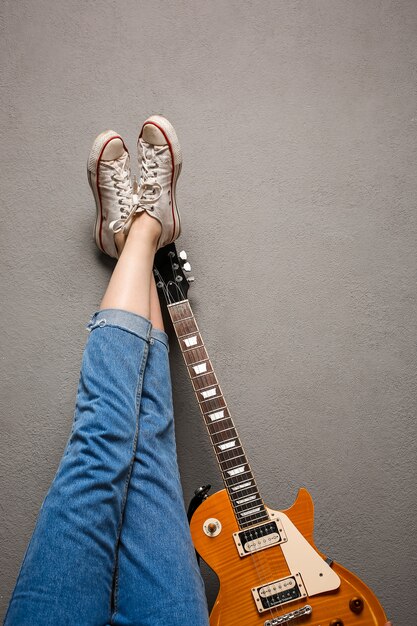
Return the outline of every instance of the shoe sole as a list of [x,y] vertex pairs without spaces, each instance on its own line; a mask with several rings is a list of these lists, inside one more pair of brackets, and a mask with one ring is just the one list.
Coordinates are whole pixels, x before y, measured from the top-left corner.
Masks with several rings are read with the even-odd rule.
[[[122,138],[116,132],[109,130],[98,135],[94,141],[87,163],[87,173],[88,181],[94,197],[96,205],[96,220],[93,229],[93,236],[98,247],[104,253],[108,254],[103,245],[102,238],[103,217],[101,195],[99,185],[99,163],[104,150],[110,141],[117,138],[121,140],[126,151],[127,149]],[[92,179],[92,175],[95,171],[96,176],[95,183]]]
[[163,134],[167,142],[170,152],[173,165],[173,170],[171,180],[171,192],[173,225],[173,231],[171,240],[164,245],[167,245],[176,239],[181,234],[181,220],[178,208],[176,202],[176,184],[182,168],[182,153],[179,141],[175,130],[171,123],[166,118],[161,115],[152,115],[144,122],[138,139],[140,139],[145,125],[151,124],[157,127]]

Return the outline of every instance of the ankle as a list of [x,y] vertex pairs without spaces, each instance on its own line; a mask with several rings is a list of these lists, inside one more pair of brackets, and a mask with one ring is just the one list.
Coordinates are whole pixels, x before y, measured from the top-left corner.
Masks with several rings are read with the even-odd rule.
[[122,231],[117,233],[114,236],[114,241],[118,254],[119,258],[123,250],[126,240],[126,236]]
[[128,237],[135,238],[139,237],[149,239],[153,241],[157,242],[160,236],[161,232],[161,224],[157,219],[150,216],[145,212],[143,212],[136,217],[133,221],[128,234]]

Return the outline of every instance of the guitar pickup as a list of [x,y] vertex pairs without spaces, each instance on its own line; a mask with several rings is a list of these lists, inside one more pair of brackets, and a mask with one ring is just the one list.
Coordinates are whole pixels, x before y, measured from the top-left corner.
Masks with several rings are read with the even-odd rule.
[[236,544],[239,555],[243,557],[268,548],[274,545],[277,545],[287,541],[285,533],[279,520],[272,521],[240,531],[233,533],[233,538]]
[[261,613],[275,607],[303,598],[308,597],[300,574],[296,573],[295,575],[275,580],[262,586],[256,587],[251,590],[259,613]]

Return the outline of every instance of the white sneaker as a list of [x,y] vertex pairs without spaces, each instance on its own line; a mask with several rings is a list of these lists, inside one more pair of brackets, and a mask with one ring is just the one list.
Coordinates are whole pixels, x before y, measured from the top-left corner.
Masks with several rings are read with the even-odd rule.
[[145,211],[161,223],[162,230],[157,247],[160,248],[174,241],[180,235],[181,229],[180,217],[176,202],[176,184],[182,167],[182,157],[180,145],[174,128],[167,119],[160,115],[153,115],[144,122],[138,141],[138,163],[140,174],[140,183],[137,200],[137,211]]
[[132,212],[134,207],[130,168],[130,159],[128,151],[121,137],[115,131],[110,130],[102,133],[95,139],[88,159],[87,168],[88,180],[95,199],[97,214],[94,230],[94,236],[96,243],[100,250],[112,257],[118,258],[118,253],[114,239],[114,231],[111,226],[116,222],[124,224]]

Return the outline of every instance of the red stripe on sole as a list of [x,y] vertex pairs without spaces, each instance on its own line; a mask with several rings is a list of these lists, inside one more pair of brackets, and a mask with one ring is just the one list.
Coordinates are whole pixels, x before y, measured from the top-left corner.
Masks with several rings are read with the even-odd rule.
[[97,161],[96,172],[96,186],[98,194],[99,199],[100,211],[100,218],[99,237],[100,247],[103,252],[105,252],[102,240],[102,228],[103,224],[102,203],[99,182],[99,166],[102,155],[105,149],[109,142],[115,139],[119,139],[122,141],[124,149],[128,152],[128,151],[122,138],[118,135],[114,135],[107,140],[103,146],[100,153]]

